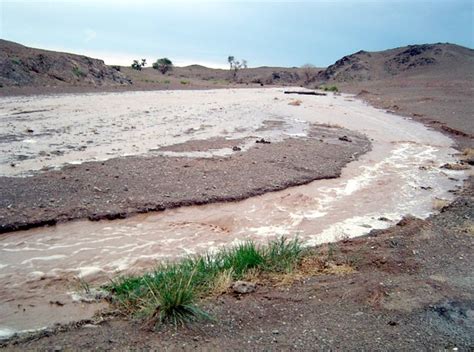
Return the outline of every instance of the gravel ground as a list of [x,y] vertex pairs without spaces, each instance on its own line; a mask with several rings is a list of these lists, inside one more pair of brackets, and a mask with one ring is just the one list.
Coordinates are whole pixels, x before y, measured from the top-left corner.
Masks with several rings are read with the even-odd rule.
[[[116,158],[101,162],[91,162],[69,166],[57,171],[40,172],[31,177],[0,177],[0,232],[6,232],[83,218],[94,220],[123,218],[135,213],[162,210],[187,205],[239,200],[268,192],[308,183],[315,180],[338,177],[346,164],[370,149],[370,143],[364,136],[344,129],[314,126],[308,138],[292,138],[276,143],[256,143],[247,152],[236,150],[230,157],[214,158],[194,158],[157,156]],[[219,140],[211,140],[207,142],[207,149],[223,148]],[[202,150],[206,141],[197,142]]]

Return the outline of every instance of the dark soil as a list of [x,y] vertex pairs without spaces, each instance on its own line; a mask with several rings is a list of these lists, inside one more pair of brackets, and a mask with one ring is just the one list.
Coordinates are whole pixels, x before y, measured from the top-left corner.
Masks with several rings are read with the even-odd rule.
[[[311,182],[315,180],[338,177],[343,167],[359,155],[369,150],[370,142],[363,136],[343,129],[323,127],[313,127],[309,138],[294,138],[275,143],[257,143],[246,152],[236,151],[229,157],[211,159],[156,156],[117,158],[102,162],[90,162],[79,165],[71,165],[58,170],[41,172],[31,177],[0,177],[0,232],[6,232],[83,218],[94,220],[124,218],[131,214],[162,210],[179,206],[238,200],[261,194]],[[208,144],[208,149],[223,147],[212,140]],[[342,136],[350,136],[351,142],[338,140]],[[206,142],[196,142],[201,149]]]

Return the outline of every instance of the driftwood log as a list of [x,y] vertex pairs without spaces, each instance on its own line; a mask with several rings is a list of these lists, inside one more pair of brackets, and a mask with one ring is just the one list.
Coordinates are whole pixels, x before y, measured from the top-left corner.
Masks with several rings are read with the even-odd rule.
[[311,91],[284,91],[284,94],[292,94],[309,95],[321,96],[325,96],[327,95],[326,93],[322,93]]

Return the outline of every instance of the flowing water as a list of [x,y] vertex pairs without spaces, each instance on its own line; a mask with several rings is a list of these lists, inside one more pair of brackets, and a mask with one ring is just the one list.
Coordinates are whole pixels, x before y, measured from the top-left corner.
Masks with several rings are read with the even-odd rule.
[[[139,273],[151,268],[156,262],[209,251],[250,239],[263,243],[276,236],[297,236],[309,246],[367,234],[371,229],[389,227],[407,213],[424,218],[433,212],[435,199],[450,200],[453,195],[449,191],[461,186],[468,172],[439,169],[442,164],[456,161],[451,139],[416,122],[371,107],[347,95],[297,96],[303,103],[299,106],[287,105],[295,98],[284,95],[282,89],[242,89],[237,90],[152,92],[73,95],[51,97],[5,98],[0,112],[11,129],[9,136],[26,127],[41,130],[42,126],[70,127],[64,136],[47,133],[45,141],[38,138],[36,143],[12,142],[3,148],[19,148],[32,156],[13,172],[8,169],[9,157],[3,157],[2,174],[24,175],[42,167],[129,154],[144,154],[157,146],[216,136],[236,138],[265,135],[258,130],[268,120],[283,121],[286,128],[271,132],[275,138],[291,135],[304,135],[308,123],[314,122],[341,126],[366,134],[372,141],[372,150],[344,168],[340,178],[324,180],[232,203],[185,207],[157,213],[142,214],[123,220],[93,222],[81,221],[7,234],[0,237],[0,335],[7,336],[16,331],[40,328],[51,324],[89,317],[100,305],[79,302],[75,293],[81,288],[77,278],[95,284],[103,283],[119,273]],[[51,111],[43,112],[39,122],[7,119],[13,111],[45,110],[49,107]],[[49,159],[36,157],[39,151],[61,143],[74,146],[70,151]],[[73,149],[89,138],[87,128],[99,129],[97,138],[84,151]],[[137,126],[133,131],[124,129],[132,122]]]

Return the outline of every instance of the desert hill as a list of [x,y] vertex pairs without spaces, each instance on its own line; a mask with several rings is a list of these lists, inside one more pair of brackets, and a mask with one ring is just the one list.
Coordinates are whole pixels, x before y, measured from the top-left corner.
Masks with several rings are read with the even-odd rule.
[[342,91],[355,94],[377,107],[416,119],[437,129],[447,132],[456,137],[458,144],[467,147],[472,147],[474,135],[474,50],[453,44],[437,44],[412,45],[378,52],[360,51],[342,58],[318,74],[319,84],[335,85]]
[[435,44],[412,45],[383,51],[375,52],[360,51],[342,58],[338,60],[323,71],[318,75],[321,80],[328,80],[340,82],[361,81],[388,79],[399,75],[407,77],[418,74],[445,75],[460,72],[467,69],[472,69],[474,64],[474,50],[453,44],[445,44],[439,43]]
[[103,86],[112,85],[129,85],[130,81],[123,74],[108,66],[101,60],[79,55],[44,50],[31,48],[12,42],[0,39],[0,87],[17,86],[15,87],[59,85],[59,86],[80,85]]
[[306,67],[297,68],[273,67],[266,66],[239,70],[235,81],[228,69],[215,69],[197,65],[176,68],[164,75],[148,66],[139,71],[126,67],[108,66],[101,60],[78,55],[31,48],[15,43],[0,39],[0,87],[29,87],[64,86],[96,87],[127,86],[137,88],[154,89],[185,88],[190,86],[203,87],[224,86],[229,84],[284,85],[304,85],[312,87],[322,83],[349,83],[398,79],[422,75],[432,78],[461,78],[474,76],[474,50],[453,44],[431,44],[413,45],[376,52],[360,51],[342,58],[326,68]]
[[199,65],[193,65],[182,67],[176,67],[164,75],[158,71],[148,66],[136,71],[129,66],[108,66],[101,60],[79,55],[31,48],[12,42],[0,39],[0,88],[4,87],[3,92],[8,94],[11,88],[13,94],[34,93],[38,90],[45,93],[56,91],[83,91],[89,88],[95,89],[99,88],[108,90],[121,86],[126,89],[175,89],[224,87],[230,84],[241,84],[261,86],[274,84],[283,85],[300,85],[313,81],[320,68],[307,68],[263,67],[240,69],[235,80],[229,69],[214,69]]
[[322,85],[336,85],[340,91],[356,94],[375,106],[417,119],[438,129],[463,137],[462,145],[470,146],[474,137],[474,54],[474,50],[457,45],[445,43],[412,45],[376,52],[360,51],[342,58],[325,69],[310,66],[302,67],[262,67],[241,69],[234,78],[230,69],[215,69],[197,65],[178,67],[164,74],[148,66],[136,71],[129,66],[108,66],[101,60],[79,55],[29,48],[9,41],[0,40],[0,95],[33,94],[100,91],[173,89],[204,89],[238,87],[256,87],[272,85],[303,86],[316,89]]

